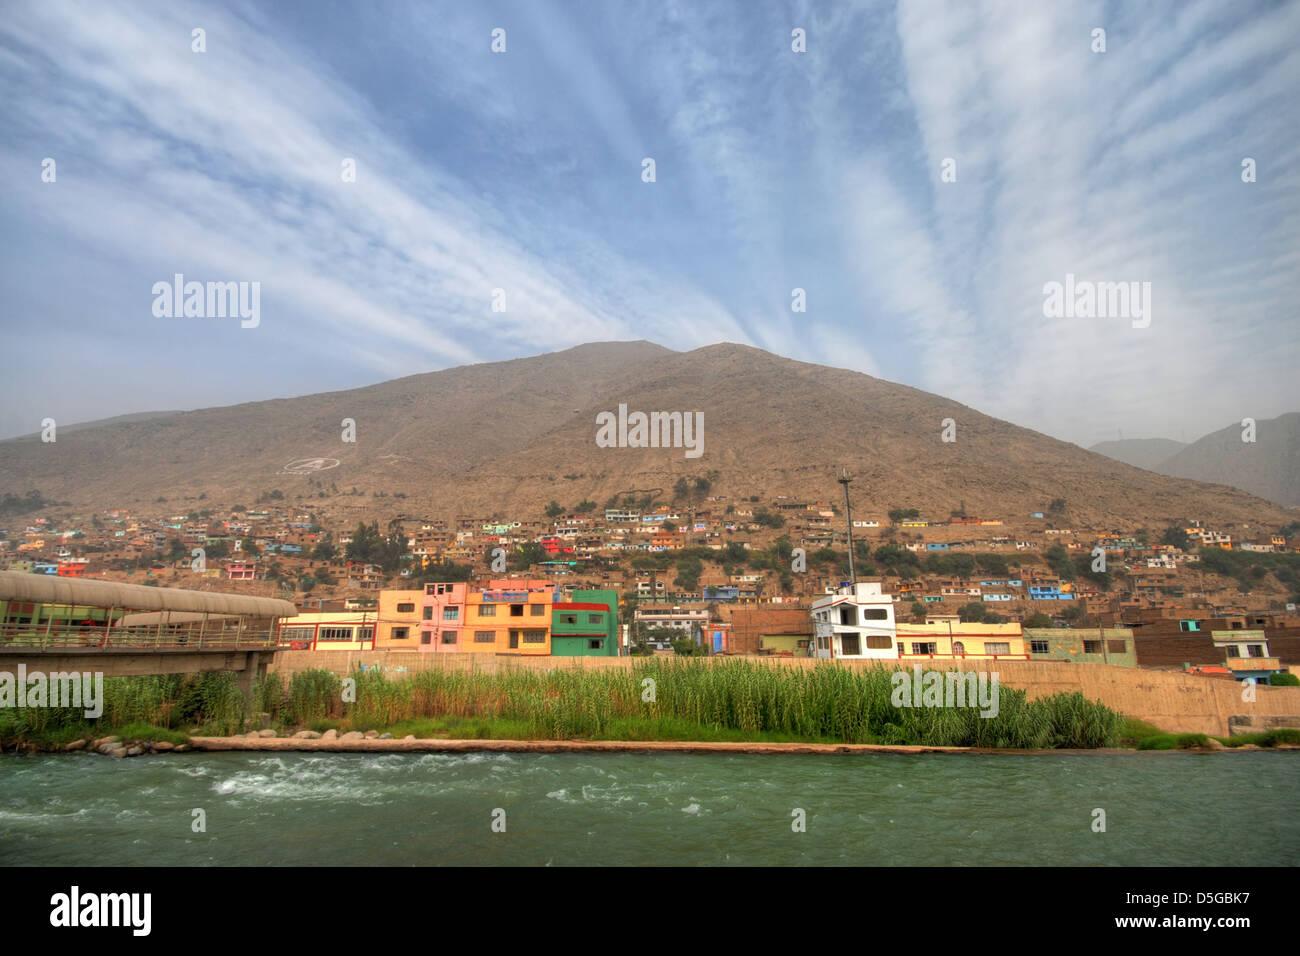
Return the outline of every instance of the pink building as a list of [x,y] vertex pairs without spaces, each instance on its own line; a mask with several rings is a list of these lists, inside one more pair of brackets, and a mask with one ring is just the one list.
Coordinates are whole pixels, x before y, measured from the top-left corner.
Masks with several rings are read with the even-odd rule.
[[256,580],[256,565],[251,562],[232,562],[227,565],[228,580]]
[[417,649],[421,652],[457,652],[461,651],[462,634],[468,585],[463,582],[431,583],[425,585],[420,626],[420,642]]
[[[464,626],[469,585],[463,582],[425,584],[420,627],[419,651],[427,653],[455,653],[464,651]],[[505,578],[490,580],[485,588],[476,588],[475,591],[511,591],[556,593],[556,582],[546,579]]]

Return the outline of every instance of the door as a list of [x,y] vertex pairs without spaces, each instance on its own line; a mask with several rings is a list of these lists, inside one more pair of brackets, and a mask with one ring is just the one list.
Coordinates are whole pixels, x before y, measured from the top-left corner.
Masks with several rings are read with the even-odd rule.
[[519,645],[520,631],[511,629],[509,633],[509,649],[518,649]]

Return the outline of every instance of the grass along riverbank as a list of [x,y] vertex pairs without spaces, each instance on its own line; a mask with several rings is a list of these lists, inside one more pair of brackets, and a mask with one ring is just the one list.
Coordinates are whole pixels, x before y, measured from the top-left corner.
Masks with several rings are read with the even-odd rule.
[[378,730],[401,736],[415,732],[477,739],[758,741],[943,746],[1007,749],[1093,748],[1117,745],[1124,720],[1113,711],[1078,694],[1062,694],[1030,702],[1023,691],[999,686],[996,717],[981,717],[977,707],[894,707],[890,671],[849,669],[830,664],[804,669],[774,668],[748,661],[707,664],[687,659],[648,659],[627,670],[586,670],[578,668],[476,670],[434,669],[393,677],[367,670],[342,679],[325,670],[300,672],[287,683],[273,673],[255,689],[254,717],[249,720],[231,674],[106,679],[104,715],[92,724],[78,711],[43,709],[0,713],[0,740],[59,747],[74,739],[107,736],[111,729],[140,724],[201,736],[230,736],[266,726],[285,737],[297,729]]

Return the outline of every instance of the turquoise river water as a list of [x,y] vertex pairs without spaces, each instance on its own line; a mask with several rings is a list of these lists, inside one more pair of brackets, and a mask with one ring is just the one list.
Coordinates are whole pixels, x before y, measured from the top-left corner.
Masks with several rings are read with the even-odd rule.
[[[1300,753],[1263,751],[1237,754],[1099,753],[976,755],[405,754],[200,753],[117,760],[95,756],[0,756],[0,865],[766,865],[1300,865]],[[1104,809],[1106,832],[1093,832],[1094,809]],[[195,832],[198,809],[207,829]],[[795,832],[800,810],[807,830]]]

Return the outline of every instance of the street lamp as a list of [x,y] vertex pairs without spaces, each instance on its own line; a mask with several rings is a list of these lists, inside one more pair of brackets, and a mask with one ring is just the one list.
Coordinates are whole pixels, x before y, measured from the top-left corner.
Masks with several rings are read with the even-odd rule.
[[851,510],[849,498],[849,485],[852,480],[847,474],[847,470],[842,468],[842,474],[837,480],[844,488],[845,507],[849,565],[849,573],[850,585],[855,591],[856,579],[854,565],[854,548],[852,534]]

